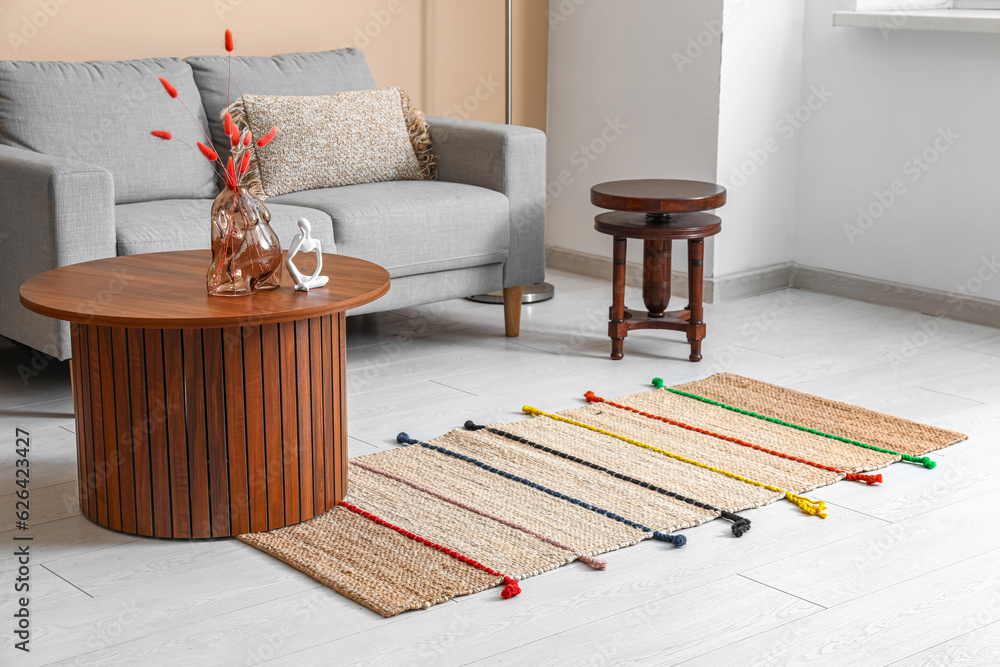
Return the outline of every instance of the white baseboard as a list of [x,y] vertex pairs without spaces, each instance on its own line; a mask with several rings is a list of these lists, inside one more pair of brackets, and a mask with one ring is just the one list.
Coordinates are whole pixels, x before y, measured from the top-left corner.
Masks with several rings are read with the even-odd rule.
[[909,285],[826,269],[795,265],[792,287],[804,290],[844,297],[865,302],[919,312],[929,315],[1000,328],[1000,302],[957,293]]
[[[951,292],[919,287],[821,268],[804,266],[789,262],[733,275],[705,279],[705,303],[717,303],[736,300],[791,287],[821,293],[973,323],[1000,328],[1000,302]],[[546,250],[547,267],[610,281],[613,266],[611,258],[550,246]],[[626,268],[626,284],[635,287],[642,287],[642,264],[628,261]],[[687,276],[685,272],[672,271],[672,295],[687,297]]]
[[737,300],[791,287],[794,273],[794,264],[787,263],[762,268],[736,274],[713,278],[715,303]]
[[[704,278],[704,301],[709,304],[735,300],[790,287],[793,272],[791,263],[719,278]],[[546,251],[547,267],[590,277],[607,280],[611,280],[613,264],[610,258],[552,246],[547,246]],[[687,272],[673,270],[671,282],[671,296],[687,297]],[[626,284],[633,287],[642,287],[642,264],[630,260],[626,265]]]

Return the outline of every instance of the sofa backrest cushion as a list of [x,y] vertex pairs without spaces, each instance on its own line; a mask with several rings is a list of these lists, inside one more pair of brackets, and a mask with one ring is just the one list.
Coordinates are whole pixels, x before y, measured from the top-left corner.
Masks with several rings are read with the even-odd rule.
[[178,58],[156,58],[130,61],[69,63],[62,62],[0,61],[0,139],[4,144],[101,166],[113,174],[116,204],[174,198],[212,198],[219,191],[211,164],[198,153],[175,141],[166,142],[149,135],[152,130],[165,130],[193,146],[197,140],[205,141],[201,131],[178,100],[170,97],[158,80],[162,75],[174,85],[180,96],[203,125],[207,121],[189,64]]
[[219,115],[225,107],[245,94],[295,96],[327,95],[345,91],[369,89],[377,87],[363,54],[353,47],[329,51],[286,54],[269,57],[231,57],[231,85],[228,56],[194,56],[186,59],[191,66],[208,116],[212,137],[224,161],[228,155],[227,141]]

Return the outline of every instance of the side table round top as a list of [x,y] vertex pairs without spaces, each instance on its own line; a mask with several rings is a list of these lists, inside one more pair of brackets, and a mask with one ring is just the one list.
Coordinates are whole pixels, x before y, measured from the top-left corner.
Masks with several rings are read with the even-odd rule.
[[627,211],[658,214],[704,211],[718,208],[726,204],[726,189],[718,184],[699,181],[666,179],[638,179],[607,182],[596,185],[591,188],[591,203],[599,207],[619,211]]
[[[325,287],[304,292],[295,292],[291,278],[282,267],[281,287],[242,297],[208,296],[205,278],[211,261],[211,250],[194,250],[115,257],[61,267],[40,274],[23,283],[20,289],[20,301],[29,310],[56,319],[95,325],[171,329],[259,325],[305,319],[347,310],[376,300],[389,290],[390,276],[384,268],[368,261],[339,255],[324,254],[322,275],[330,277]],[[315,256],[310,254],[296,257],[296,265],[306,275],[315,269]]]
[[668,216],[649,217],[640,213],[610,211],[595,216],[595,229],[599,232],[616,237],[647,239],[671,240],[700,239],[717,234],[721,231],[722,221],[718,216],[706,212],[672,214]]

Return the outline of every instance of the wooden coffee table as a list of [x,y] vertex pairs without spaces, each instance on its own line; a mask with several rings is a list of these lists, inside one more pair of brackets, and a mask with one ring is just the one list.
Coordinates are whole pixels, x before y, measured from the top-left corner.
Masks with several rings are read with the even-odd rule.
[[[307,520],[335,506],[346,494],[345,311],[384,296],[390,285],[389,272],[375,264],[350,257],[324,255],[323,273],[331,279],[326,287],[305,293],[295,292],[285,271],[281,288],[244,297],[209,297],[204,283],[211,253],[205,250],[126,256],[67,266],[38,275],[20,286],[21,304],[40,314],[71,322],[73,396],[76,421],[80,505],[85,516],[102,526],[137,535],[178,538],[220,537],[277,528]],[[296,258],[299,268],[312,272],[314,257]]]
[[[591,203],[614,211],[595,216],[595,230],[613,236],[613,299],[609,317],[609,336],[612,341],[611,359],[623,359],[623,342],[628,332],[635,329],[667,329],[685,332],[691,351],[688,359],[695,362],[702,360],[701,343],[705,336],[703,317],[703,285],[704,239],[721,231],[721,218],[703,211],[719,208],[726,203],[726,189],[716,184],[698,181],[659,179],[615,181],[595,185],[591,191]],[[643,298],[647,311],[643,313],[625,307],[626,252],[628,238],[644,239]],[[671,292],[671,248],[673,240],[688,240],[688,282],[689,302],[686,309],[666,312]]]

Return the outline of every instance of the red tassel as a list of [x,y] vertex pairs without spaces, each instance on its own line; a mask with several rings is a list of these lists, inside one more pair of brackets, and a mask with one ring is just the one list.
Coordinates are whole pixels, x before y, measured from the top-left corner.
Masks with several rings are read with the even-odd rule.
[[232,147],[234,147],[234,148],[239,145],[240,141],[239,134],[238,132],[233,132],[230,138]]
[[172,140],[172,134],[167,131],[152,131],[151,134],[153,136],[165,140]]
[[224,133],[228,136],[233,134],[234,126],[230,112],[227,111],[224,115]]
[[233,37],[232,33],[230,29],[226,29],[225,34],[225,49],[227,52],[231,52],[234,50]]
[[508,599],[521,593],[521,590],[517,581],[509,577],[505,577],[504,580],[506,585],[502,591],[501,595],[502,599]]
[[245,174],[248,170],[250,163],[251,154],[248,150],[247,152],[245,152],[240,161],[239,168],[239,175],[241,176]]
[[244,138],[243,144],[245,147],[249,147],[253,141],[253,137],[252,134],[253,133],[248,130]]
[[262,147],[266,146],[271,140],[275,138],[278,129],[279,128],[275,127],[257,141],[257,146]]
[[178,93],[176,89],[167,79],[163,77],[159,77],[159,80],[168,94],[169,94],[171,98],[178,98]]
[[209,160],[214,161],[218,159],[218,154],[213,150],[207,146],[200,142],[197,142],[197,146],[204,156]]
[[871,475],[852,473],[850,473],[845,476],[846,481],[859,481],[864,482],[869,485],[873,485],[878,483],[882,483],[883,479],[881,474]]

